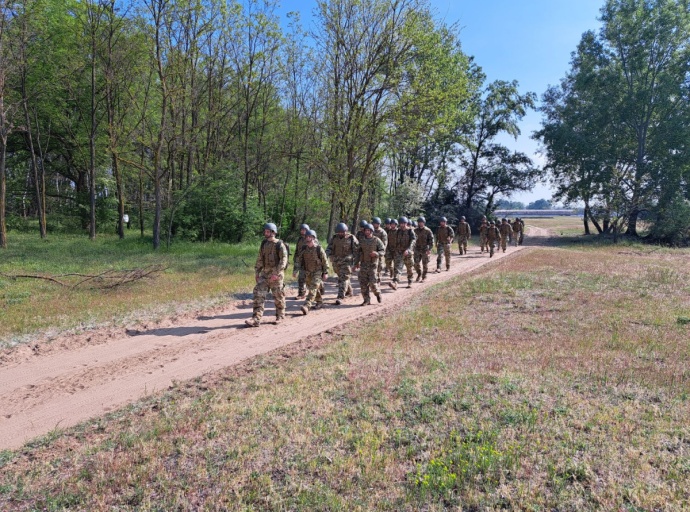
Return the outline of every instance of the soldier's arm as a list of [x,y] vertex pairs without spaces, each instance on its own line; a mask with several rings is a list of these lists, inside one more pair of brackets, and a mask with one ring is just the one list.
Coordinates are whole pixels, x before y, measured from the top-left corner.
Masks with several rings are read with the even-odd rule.
[[329,270],[329,266],[328,259],[323,248],[324,247],[319,246],[318,248],[320,255],[320,259],[322,266],[321,273],[324,274],[328,274]]
[[280,251],[279,272],[283,271],[287,268],[288,264],[288,252],[285,243],[280,243]]
[[431,251],[432,247],[433,249],[435,238],[433,232],[429,229],[427,232],[429,237],[427,247],[427,251]]
[[334,240],[337,235],[333,235],[333,236],[327,246],[326,250],[326,254],[329,258],[332,255],[333,247]]
[[354,258],[354,265],[355,267],[359,265],[359,262],[361,258],[361,254],[362,250],[360,245],[357,243],[353,250]]
[[413,251],[416,244],[417,237],[415,232],[413,231],[415,230],[408,230],[410,233],[410,242],[409,247],[406,249],[411,252]]
[[452,242],[455,236],[455,233],[452,227],[448,226],[448,241],[451,242]]
[[263,268],[262,252],[264,244],[264,242],[262,242],[260,246],[259,253],[258,253],[255,265],[255,275],[257,276],[262,272]]
[[384,257],[385,255],[385,246],[381,240],[379,239],[377,239],[377,251],[376,251],[379,255],[379,257]]

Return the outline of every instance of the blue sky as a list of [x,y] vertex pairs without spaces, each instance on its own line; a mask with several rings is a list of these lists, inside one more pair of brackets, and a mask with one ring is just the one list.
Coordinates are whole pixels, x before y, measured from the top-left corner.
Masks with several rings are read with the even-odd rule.
[[[464,52],[475,57],[475,62],[483,68],[488,80],[518,80],[522,92],[533,91],[540,97],[549,85],[556,85],[569,69],[570,57],[580,40],[582,33],[588,30],[597,30],[600,25],[597,19],[605,0],[529,0],[521,2],[514,0],[430,0],[430,4],[437,16],[448,24],[458,24]],[[523,151],[539,163],[543,160],[537,155],[538,144],[530,138],[531,134],[540,127],[540,114],[532,111],[521,123],[522,134],[516,142],[511,138],[500,139],[502,143],[513,149]],[[281,12],[299,11],[304,25],[310,27],[315,0],[282,0]],[[512,199],[527,203],[542,198],[550,198],[551,192],[547,185],[537,185],[533,191],[514,195]]]

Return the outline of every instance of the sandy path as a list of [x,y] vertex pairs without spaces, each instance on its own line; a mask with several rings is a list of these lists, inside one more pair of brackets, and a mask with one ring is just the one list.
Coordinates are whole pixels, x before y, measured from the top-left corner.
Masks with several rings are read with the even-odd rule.
[[[263,325],[257,329],[244,327],[244,320],[251,316],[251,304],[232,306],[214,316],[202,317],[169,327],[121,335],[100,344],[65,348],[3,365],[0,371],[0,449],[15,449],[32,439],[56,429],[69,427],[170,387],[176,381],[187,380],[237,363],[365,316],[379,314],[400,305],[429,286],[511,255],[530,245],[541,245],[547,235],[547,230],[530,227],[525,247],[509,248],[506,254],[497,254],[491,259],[474,247],[468,256],[453,255],[451,271],[430,275],[425,284],[414,283],[411,289],[403,287],[393,292],[383,281],[383,304],[360,308],[361,296],[348,299],[342,306],[334,306],[335,284],[332,277],[326,285],[326,307],[305,317],[298,311],[302,301],[288,300],[287,321],[278,326],[270,324],[275,315],[272,302],[268,302]],[[435,255],[429,265],[435,269]],[[357,279],[353,283],[357,295]]]

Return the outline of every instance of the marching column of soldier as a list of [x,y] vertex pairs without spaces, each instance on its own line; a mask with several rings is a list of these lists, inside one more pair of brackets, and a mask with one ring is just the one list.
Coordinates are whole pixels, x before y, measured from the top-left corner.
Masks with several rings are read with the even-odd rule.
[[[436,245],[437,256],[435,273],[440,273],[444,261],[446,271],[450,270],[452,242],[456,237],[460,256],[468,254],[467,246],[473,232],[463,215],[455,231],[443,216],[435,233],[426,225],[426,219],[420,216],[415,223],[402,215],[399,219],[387,218],[382,229],[380,218],[374,217],[371,223],[365,220],[360,223],[358,231],[353,236],[344,222],[339,223],[325,250],[319,243],[317,233],[306,224],[302,224],[293,259],[293,278],[297,278],[298,291],[295,300],[305,300],[300,311],[306,316],[310,310],[320,308],[324,302],[324,284],[331,269],[337,277],[337,296],[334,303],[337,307],[348,297],[354,296],[351,281],[353,270],[357,272],[363,306],[370,305],[372,293],[378,303],[382,303],[381,284],[383,275],[389,278],[388,286],[396,291],[402,275],[406,276],[408,289],[412,286],[414,270],[417,283],[426,281],[432,248]],[[284,274],[288,266],[289,252],[287,244],[279,238],[276,224],[266,223],[263,230],[264,239],[261,243],[255,266],[256,285],[253,291],[253,315],[244,323],[254,328],[261,324],[266,296],[270,290],[275,304],[276,324],[284,320],[286,304]],[[505,252],[509,244],[516,246],[523,243],[525,224],[522,219],[490,221],[484,216],[480,221],[479,236],[480,255],[486,252],[491,257],[499,250]]]

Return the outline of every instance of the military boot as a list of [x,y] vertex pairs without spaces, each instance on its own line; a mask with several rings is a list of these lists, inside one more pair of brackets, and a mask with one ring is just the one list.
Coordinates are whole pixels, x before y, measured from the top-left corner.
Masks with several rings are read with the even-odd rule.
[[362,306],[366,306],[371,304],[369,298],[365,298],[363,302],[359,305]]
[[416,280],[415,282],[420,282],[418,281],[422,280],[422,275],[419,273],[417,273]]
[[281,323],[285,320],[285,318],[284,314],[280,314],[276,316],[276,319],[274,323],[275,325],[279,325]]
[[245,324],[250,327],[259,327],[260,325],[260,319],[255,316],[250,317],[252,318],[245,320]]
[[390,282],[389,283],[389,287],[394,290],[397,290],[397,283],[396,281],[392,281]]
[[309,307],[305,305],[302,305],[300,309],[303,315],[307,315],[309,312]]
[[412,283],[412,279],[408,279],[408,284],[407,288],[411,288]]
[[382,302],[382,297],[380,292],[376,293],[375,295],[379,304],[380,303]]
[[440,266],[436,268],[435,273],[440,273],[441,271],[441,270]]

